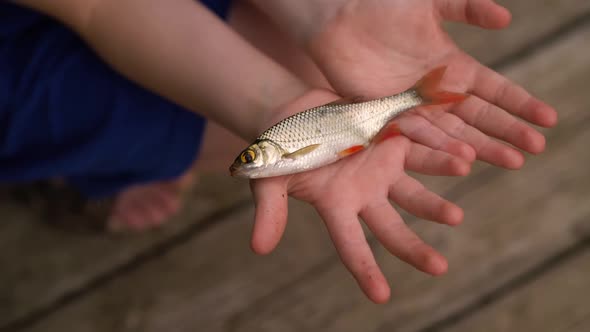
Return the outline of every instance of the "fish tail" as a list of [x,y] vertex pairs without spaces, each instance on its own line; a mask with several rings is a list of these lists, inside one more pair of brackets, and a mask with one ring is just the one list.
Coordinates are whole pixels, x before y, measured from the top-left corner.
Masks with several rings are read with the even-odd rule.
[[423,105],[435,105],[460,102],[469,97],[470,94],[445,91],[438,88],[448,66],[443,66],[434,69],[425,75],[417,82],[413,88],[424,101]]

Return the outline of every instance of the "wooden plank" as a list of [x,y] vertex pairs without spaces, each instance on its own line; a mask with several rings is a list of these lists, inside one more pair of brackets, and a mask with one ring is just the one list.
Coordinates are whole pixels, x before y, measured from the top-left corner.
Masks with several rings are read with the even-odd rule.
[[[552,219],[584,212],[586,189],[575,187],[567,194],[588,158],[584,141],[590,137],[583,133],[573,140],[575,124],[580,121],[590,105],[582,89],[568,96],[572,106],[562,113],[567,120],[561,140],[555,139],[547,155],[534,161],[522,172],[497,171],[495,180],[484,187],[472,190],[459,202],[466,208],[468,223],[456,230],[421,222],[415,225],[415,229],[436,247],[444,251],[451,261],[451,270],[448,276],[438,279],[428,278],[393,260],[376,245],[377,254],[394,286],[394,301],[385,307],[369,304],[335,256],[328,238],[314,213],[300,205],[291,205],[292,217],[284,241],[272,256],[255,258],[245,247],[252,211],[242,211],[190,242],[173,249],[164,256],[110,282],[101,289],[51,315],[28,331],[61,331],[65,329],[80,331],[126,330],[159,331],[163,330],[186,331],[194,330],[279,331],[307,330],[368,331],[376,329],[384,321],[383,331],[404,331],[442,317],[453,309],[461,307],[480,294],[477,290],[485,280],[492,288],[514,275],[505,274],[492,283],[487,277],[508,267],[519,266],[514,273],[526,269],[552,252],[576,240],[576,235],[570,231],[571,221],[552,223]],[[581,44],[577,33],[530,62],[523,63],[511,73],[549,99],[562,102],[561,98],[573,84],[562,86],[559,77],[571,75],[573,82],[583,82],[590,68],[589,58],[574,59],[578,65],[563,65],[557,58],[567,56]],[[556,187],[565,192],[548,205],[546,201],[553,183],[566,183]],[[555,76],[556,80],[539,80],[537,73],[542,71]],[[526,217],[530,204],[540,205],[541,209]],[[575,164],[565,162],[574,155],[586,156]],[[553,178],[552,182],[547,186],[537,180]],[[435,311],[445,300],[449,301],[441,311]],[[544,56],[551,56],[553,60],[548,62]],[[497,253],[490,252],[490,248],[497,248]]]
[[190,197],[191,203],[164,229],[139,236],[112,236],[101,234],[66,232],[46,225],[32,209],[6,200],[0,201],[0,270],[0,327],[15,319],[22,317],[33,311],[49,306],[61,296],[84,286],[94,278],[128,262],[145,250],[155,245],[160,244],[192,227],[214,212],[230,208],[241,200],[248,199],[249,191],[247,184],[236,185],[236,180],[218,176],[201,178],[201,183]]
[[[359,292],[351,292],[355,285],[338,263],[326,268],[318,275],[311,275],[281,293],[280,297],[259,304],[235,318],[236,331],[293,331],[321,329],[325,331],[417,331],[476,301],[479,297],[527,270],[552,255],[577,242],[583,234],[579,229],[584,221],[577,218],[589,214],[590,180],[587,176],[587,164],[590,160],[586,143],[590,138],[588,110],[590,106],[590,99],[583,87],[590,72],[590,46],[585,43],[590,27],[586,27],[526,63],[514,68],[509,74],[539,91],[543,97],[554,102],[560,111],[561,125],[552,133],[547,153],[542,157],[531,160],[525,169],[515,173],[498,170],[491,173],[495,176],[493,182],[484,183],[480,178],[479,187],[471,188],[457,202],[465,208],[467,222],[454,231],[421,223],[414,228],[429,242],[433,244],[449,258],[450,268],[448,275],[435,279],[424,276],[397,262],[393,262],[388,254],[378,245],[379,258],[393,284],[393,301],[385,306],[375,306],[367,302]],[[552,79],[539,79],[541,71]]]
[[564,332],[585,332],[590,331],[590,316],[588,316],[578,322],[567,328]]
[[[127,262],[143,251],[182,232],[207,212],[201,208],[209,208],[220,200],[227,199],[229,203],[234,199],[222,192],[221,195],[205,194],[196,199],[195,214],[186,213],[179,217],[180,222],[174,224],[160,233],[131,238],[115,238],[91,235],[65,234],[52,230],[39,227],[36,223],[36,217],[29,211],[10,204],[2,204],[0,215],[4,216],[0,234],[3,249],[0,253],[0,265],[2,269],[0,296],[0,326],[13,319],[51,304],[64,294],[80,288],[98,276]],[[540,3],[527,0],[517,5],[504,0],[513,10],[515,20],[511,30],[504,32],[511,37],[492,39],[480,31],[470,32],[454,27],[453,34],[457,36],[461,44],[473,49],[477,57],[491,62],[518,49],[528,41],[533,40],[573,17],[575,13],[587,7],[587,3],[583,1],[552,1]],[[333,256],[333,250],[329,244],[322,247],[325,251],[317,253],[307,261],[299,262],[301,271],[316,265]],[[438,192],[449,187],[457,181],[444,178],[431,178],[427,183]],[[281,251],[274,260],[261,259],[258,264],[283,266],[280,263],[284,256],[291,257],[292,253]],[[215,179],[216,186],[212,187],[201,186],[207,190],[220,189],[232,193],[233,184],[218,184]],[[300,235],[290,235],[303,240],[313,230],[301,230]],[[281,282],[267,284],[269,289],[273,289],[283,284],[284,280],[280,278]],[[240,274],[241,267],[239,263],[230,273]],[[227,280],[218,276],[218,284],[224,284]],[[537,10],[550,5],[556,10]],[[537,69],[542,78],[545,74],[544,70]],[[14,257],[19,257],[19,263],[15,264]],[[30,239],[35,239],[35,245],[31,245]],[[252,302],[255,296],[249,293],[252,298],[247,301]],[[485,45],[479,44],[478,40],[485,41]],[[268,273],[280,273],[274,270]],[[343,270],[341,276],[347,274]],[[327,237],[320,240],[327,241]],[[543,92],[542,88],[536,90]],[[240,239],[245,236],[240,234]]]
[[587,294],[590,287],[590,250],[587,249],[579,255],[564,262],[528,285],[514,292],[505,298],[482,310],[456,325],[441,330],[442,332],[447,331],[460,332],[481,330],[481,326],[490,331],[534,331],[539,332],[570,331],[574,328],[580,331],[589,331],[582,329],[583,320],[590,317],[590,299]]
[[456,24],[449,24],[448,28],[452,36],[457,36],[457,43],[470,54],[484,63],[491,64],[509,55],[518,50],[541,41],[543,37],[557,30],[569,21],[590,13],[590,2],[583,0],[562,0],[536,1],[520,1],[500,0],[496,2],[508,8],[514,16],[510,28],[498,31],[488,30]]
[[[417,331],[476,301],[478,297],[491,291],[549,257],[578,241],[581,234],[574,231],[582,221],[577,217],[589,215],[590,208],[586,203],[590,195],[590,184],[584,162],[590,162],[586,143],[590,138],[590,131],[570,139],[569,144],[560,144],[561,150],[548,157],[552,162],[536,161],[521,175],[509,174],[496,178],[494,182],[471,193],[459,202],[466,208],[468,222],[455,231],[417,225],[416,229],[428,242],[432,243],[448,257],[451,265],[449,274],[437,279],[428,278],[393,260],[379,247],[378,256],[393,284],[393,301],[385,306],[377,307],[368,303],[360,293],[351,291],[356,286],[339,265],[335,264],[318,275],[309,276],[283,291],[279,297],[260,304],[239,315],[236,331],[285,331],[312,330],[321,327],[325,331],[400,331]],[[538,179],[552,179],[544,183]],[[581,163],[576,167],[573,161]]]
[[333,252],[326,232],[312,209],[297,202],[292,202],[294,217],[277,252],[267,257],[256,256],[248,248],[248,236],[250,232],[253,209],[240,210],[223,220],[215,227],[195,236],[194,240],[178,246],[161,257],[111,282],[100,290],[49,317],[31,331],[41,331],[133,331],[220,331],[227,323],[226,318],[234,312],[244,309],[256,299],[267,296],[272,297],[276,289],[287,285],[294,277],[308,270],[309,262]]

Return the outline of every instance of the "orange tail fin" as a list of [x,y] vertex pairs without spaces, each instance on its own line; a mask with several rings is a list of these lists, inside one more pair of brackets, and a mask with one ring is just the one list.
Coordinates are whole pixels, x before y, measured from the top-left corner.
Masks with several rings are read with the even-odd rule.
[[445,72],[447,67],[443,66],[434,69],[428,73],[416,83],[413,89],[415,89],[424,101],[424,104],[429,105],[434,105],[459,102],[464,100],[470,96],[464,93],[459,93],[440,90],[439,89],[440,82]]

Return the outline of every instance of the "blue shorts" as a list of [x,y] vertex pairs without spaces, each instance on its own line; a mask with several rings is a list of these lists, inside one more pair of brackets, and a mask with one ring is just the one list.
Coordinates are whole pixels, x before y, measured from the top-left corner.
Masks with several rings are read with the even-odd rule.
[[[144,89],[115,72],[107,65],[72,31],[50,18],[35,12],[3,1],[0,5],[0,182],[14,183],[61,177],[88,197],[100,197],[115,194],[128,185],[175,178],[190,166],[198,152],[206,123],[205,119],[163,98]],[[230,0],[201,1],[219,16],[225,18],[229,8]]]

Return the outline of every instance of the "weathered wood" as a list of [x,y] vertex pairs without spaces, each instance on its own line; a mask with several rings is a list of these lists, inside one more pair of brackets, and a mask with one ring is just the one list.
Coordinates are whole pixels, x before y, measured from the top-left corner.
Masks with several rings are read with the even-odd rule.
[[564,330],[564,331],[569,332],[585,332],[590,331],[590,315],[575,323],[571,326]]
[[[386,306],[377,307],[368,303],[361,294],[349,291],[355,286],[339,264],[323,269],[323,274],[310,276],[283,291],[280,298],[268,300],[239,315],[234,321],[237,331],[292,331],[320,329],[324,331],[417,331],[464,307],[550,256],[579,241],[583,233],[579,231],[585,221],[578,218],[589,214],[590,181],[586,165],[590,160],[587,143],[590,139],[588,110],[590,106],[590,99],[582,87],[590,74],[590,46],[583,42],[590,31],[588,26],[526,63],[512,69],[509,76],[538,90],[543,97],[553,102],[560,109],[561,125],[551,132],[548,151],[542,157],[531,160],[524,170],[514,173],[498,170],[492,172],[494,180],[487,183],[481,178],[479,186],[465,192],[457,202],[465,208],[467,222],[452,232],[448,229],[419,224],[414,227],[428,242],[433,243],[449,258],[450,268],[448,275],[437,279],[431,279],[395,262],[378,246],[379,258],[393,283],[393,301]],[[543,71],[552,78],[546,80],[538,79]]]
[[539,332],[570,331],[574,328],[579,331],[589,331],[582,329],[583,320],[590,318],[590,299],[587,294],[590,287],[590,250],[586,250],[579,255],[560,264],[525,287],[517,290],[505,298],[480,311],[456,325],[441,330],[441,332],[447,331],[460,332],[481,330],[484,326],[486,331],[534,331]]
[[[186,212],[174,223],[163,231],[139,237],[109,237],[94,235],[67,234],[38,226],[32,212],[5,202],[0,208],[3,221],[0,225],[0,313],[0,327],[12,320],[49,305],[67,293],[81,288],[92,280],[128,262],[142,252],[181,233],[211,211],[224,206],[219,201],[230,206],[237,200],[246,197],[247,188],[219,182],[214,178],[214,186],[201,186],[206,192],[195,199],[194,212]],[[288,229],[287,244],[283,243],[276,254],[270,258],[242,259],[250,254],[244,250],[248,229],[230,222],[225,234],[207,242],[208,235],[196,238],[196,242],[221,243],[240,241],[240,250],[231,266],[219,267],[221,256],[218,252],[199,263],[209,269],[198,270],[200,274],[210,274],[209,284],[215,291],[196,296],[203,288],[192,289],[190,284],[180,284],[172,293],[182,293],[183,287],[195,293],[193,298],[175,302],[174,297],[166,298],[163,305],[147,312],[157,316],[158,312],[169,307],[169,311],[180,310],[184,303],[188,303],[179,316],[176,324],[192,324],[199,313],[191,308],[211,309],[204,312],[220,326],[229,315],[242,310],[259,299],[265,309],[270,304],[260,297],[273,291],[280,292],[280,288],[313,266],[318,269],[308,273],[320,273],[334,256],[334,252],[320,226],[313,223],[303,223],[295,215]],[[486,33],[480,30],[465,32],[464,28],[452,27],[453,35],[477,57],[489,63],[520,48],[529,41],[536,39],[589,8],[587,1],[577,0],[536,2],[528,0],[515,2],[501,1],[514,11],[514,24],[505,32]],[[126,301],[120,294],[127,296],[126,289],[135,289],[136,294],[150,294],[155,288],[163,293],[176,282],[173,270],[158,284],[158,272],[167,268],[171,270],[184,263],[181,258],[174,258],[178,263],[153,267],[149,274],[142,267],[132,276],[113,283],[100,292],[103,300],[97,300],[95,293],[41,325],[48,328],[59,325],[62,329],[71,330],[69,323],[92,330],[90,326],[103,320],[105,325],[115,324],[114,320],[129,317],[132,326],[134,320],[141,322],[143,318],[133,318],[135,310],[141,311],[142,301],[159,301],[160,296],[156,293],[136,301],[132,298]],[[551,77],[547,82],[567,82],[569,74],[579,77],[588,73],[571,71],[579,63],[579,59],[569,60],[584,55],[577,52],[566,53],[568,61],[562,63],[566,70],[555,69],[553,60],[535,60],[539,62],[548,61],[547,68],[538,65],[511,69],[511,75],[551,102],[568,109],[579,104],[579,89],[560,90],[561,95],[549,93],[557,84],[543,85],[550,70]],[[236,279],[256,280],[247,276],[253,265],[265,272],[265,285],[243,293],[244,285],[233,287],[228,275]],[[344,269],[337,263],[335,278],[347,278],[345,291],[340,288],[341,297],[360,296]],[[443,247],[450,237],[449,229],[434,227],[428,239],[438,247]],[[443,190],[456,181],[443,178],[433,178],[426,182],[437,191]],[[224,294],[223,301],[229,299],[236,302],[225,310],[225,304],[216,302],[215,292]],[[302,300],[329,300],[321,296],[311,296],[301,287]],[[198,255],[189,250],[177,254],[186,260]],[[297,274],[284,265],[293,261],[297,262]],[[211,252],[215,246],[198,246],[201,252]],[[327,305],[318,308],[324,314],[334,308]],[[379,318],[381,308],[367,316]],[[152,280],[143,286],[137,281],[145,278]],[[410,272],[402,274],[415,279],[417,274]],[[296,256],[299,250],[306,251],[306,255]],[[242,191],[236,196],[232,196],[235,189]],[[242,320],[240,315],[234,322],[238,324]],[[206,190],[218,190],[213,195]],[[61,317],[62,325],[55,323]],[[264,318],[268,313],[256,316]],[[418,227],[419,232],[428,233]],[[310,247],[300,246],[302,242]]]
[[[275,253],[268,257],[255,257],[245,249],[252,210],[243,211],[191,241],[173,249],[164,256],[110,282],[104,287],[55,313],[30,330],[35,331],[61,331],[65,329],[80,331],[130,330],[153,331],[169,330],[182,331],[202,330],[279,331],[319,330],[326,331],[370,331],[381,327],[383,331],[413,330],[426,325],[467,304],[485,291],[490,290],[578,239],[572,230],[575,225],[568,217],[589,212],[586,202],[590,186],[579,186],[589,156],[584,143],[590,136],[576,127],[590,105],[583,89],[568,95],[571,86],[583,82],[590,69],[590,59],[575,55],[586,50],[579,33],[545,51],[553,59],[548,62],[543,54],[510,71],[512,76],[559,106],[570,105],[562,114],[566,120],[546,155],[535,160],[521,172],[496,171],[494,180],[481,187],[471,186],[459,203],[466,208],[467,223],[456,230],[421,222],[413,226],[419,233],[448,256],[451,264],[449,275],[438,279],[429,278],[392,259],[379,246],[374,247],[394,287],[393,302],[386,306],[371,305],[362,295],[349,275],[335,257],[333,248],[317,219],[307,208],[292,206],[293,215],[284,241]],[[539,72],[551,73],[552,80],[539,80]],[[564,56],[577,63],[564,66],[561,62]],[[572,77],[570,84],[563,86],[560,77]],[[577,162],[570,161],[577,156],[582,158]],[[487,183],[483,177],[478,184]],[[561,100],[564,95],[572,100]]]
[[185,231],[190,227],[203,221],[212,213],[230,208],[238,202],[248,199],[249,191],[246,184],[236,185],[236,180],[218,177],[201,178],[201,183],[190,197],[191,203],[166,227],[159,231],[147,233],[140,236],[110,236],[105,234],[68,232],[45,225],[34,211],[10,201],[0,201],[0,270],[0,327],[15,319],[20,318],[34,311],[48,306],[65,294],[82,287],[95,278],[108,272],[126,263],[150,247],[164,242]]
[[570,21],[590,13],[590,2],[582,0],[519,1],[501,0],[496,2],[504,6],[510,10],[513,16],[512,23],[508,29],[497,31],[456,24],[449,24],[450,35],[457,36],[458,44],[470,54],[484,63],[491,64],[511,54],[515,51],[542,42],[544,37],[559,29]]
[[[447,256],[451,264],[449,274],[438,279],[430,279],[390,259],[388,254],[379,247],[378,256],[393,284],[393,301],[386,306],[378,307],[369,304],[360,293],[350,292],[355,286],[338,264],[325,269],[322,274],[309,276],[283,291],[280,297],[260,304],[239,315],[238,331],[291,331],[316,329],[320,327],[325,331],[393,331],[417,331],[476,301],[478,297],[488,293],[549,257],[578,241],[581,234],[575,231],[584,220],[578,218],[590,214],[590,208],[586,203],[590,195],[590,184],[585,165],[590,159],[587,149],[590,132],[586,132],[559,146],[562,150],[547,157],[548,161],[533,161],[528,170],[518,174],[509,174],[496,178],[494,182],[472,192],[459,201],[466,209],[467,223],[451,233],[448,229],[416,226],[420,234]],[[580,163],[577,167],[572,165],[577,155]]]
[[248,307],[255,300],[265,296],[272,297],[278,288],[287,286],[293,278],[308,271],[310,261],[330,255],[333,250],[323,226],[318,221],[314,211],[300,203],[292,202],[293,217],[278,251],[268,257],[258,257],[248,250],[248,242],[253,214],[253,209],[243,209],[226,218],[217,226],[195,237],[193,241],[180,245],[158,259],[148,263],[113,281],[99,291],[94,292],[74,305],[65,308],[41,323],[33,331],[141,331],[219,331],[231,314]]

